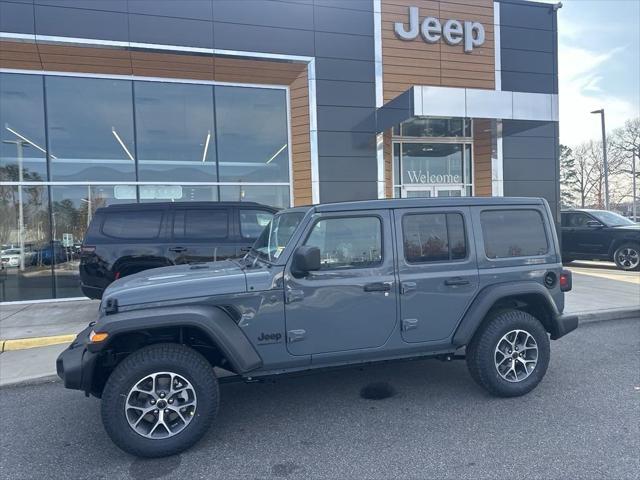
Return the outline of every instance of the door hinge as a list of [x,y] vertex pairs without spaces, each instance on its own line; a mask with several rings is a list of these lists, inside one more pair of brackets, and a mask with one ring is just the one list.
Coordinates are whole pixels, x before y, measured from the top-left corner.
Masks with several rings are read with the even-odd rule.
[[404,294],[414,291],[417,289],[417,283],[415,282],[402,282],[401,285],[401,293]]
[[418,319],[403,319],[402,322],[402,331],[406,332],[407,331],[418,328]]
[[287,333],[287,341],[288,343],[292,343],[297,342],[303,340],[306,335],[306,331],[303,329],[295,329],[293,330],[289,330]]
[[301,300],[304,298],[304,290],[298,289],[287,289],[285,297],[286,303],[290,303]]

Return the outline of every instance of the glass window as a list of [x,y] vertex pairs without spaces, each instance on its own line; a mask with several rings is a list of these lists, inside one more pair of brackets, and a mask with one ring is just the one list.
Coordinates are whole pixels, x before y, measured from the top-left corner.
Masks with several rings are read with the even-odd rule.
[[254,244],[252,249],[259,257],[271,262],[277,260],[300,224],[306,212],[302,211],[296,211],[294,212],[283,213],[275,215],[268,227],[264,229]]
[[174,224],[173,228],[174,238],[178,239],[199,240],[204,240],[223,239],[228,237],[228,213],[226,210],[214,209],[195,209],[193,210],[176,210],[174,217]]
[[46,80],[47,104],[47,115],[52,181],[131,181],[135,180],[135,151],[133,129],[133,107],[131,82],[122,80],[77,78],[49,76]]
[[486,256],[491,259],[542,255],[548,252],[548,244],[542,216],[537,210],[520,210],[488,210],[481,213],[481,220]]
[[215,86],[215,103],[220,181],[229,182],[289,182],[289,153],[286,96],[285,90],[259,88]]
[[594,221],[593,217],[583,213],[571,213],[568,217],[568,227],[577,228],[587,227],[588,221]]
[[225,185],[220,187],[220,199],[223,201],[250,201],[278,208],[288,208],[290,205],[290,191],[289,186],[281,185],[267,185],[263,186],[255,185],[244,186],[246,185],[232,186]]
[[620,226],[635,225],[635,222],[614,212],[606,211],[591,211],[592,215],[598,220],[608,226]]
[[319,247],[321,256],[321,269],[325,270],[345,268],[361,268],[374,266],[382,262],[382,252],[381,223],[378,217],[362,217],[356,218],[348,217],[346,218],[332,218],[319,221],[314,225],[305,245]]
[[463,216],[459,214],[408,214],[403,217],[404,256],[408,263],[419,263],[443,261],[462,259],[466,257],[466,241]]
[[126,211],[112,212],[107,214],[102,227],[102,231],[104,235],[120,239],[156,239],[159,235],[163,214],[163,210],[147,210],[143,211]]
[[401,135],[405,137],[455,137],[470,136],[470,132],[465,132],[465,125],[468,123],[462,118],[444,118],[422,117],[415,117],[406,121],[401,124]]
[[43,80],[41,76],[35,75],[0,74],[0,181],[20,181],[19,165],[22,165],[22,180],[27,181],[47,181],[47,176],[45,153],[46,144],[45,139],[43,93]]
[[457,144],[402,143],[402,161],[403,175],[402,180],[404,184],[463,184],[463,165],[462,144]]
[[401,166],[400,143],[393,143],[393,179],[394,185],[400,185],[402,181],[401,175],[400,174],[401,170]]
[[60,254],[60,248],[54,246],[50,240],[50,229],[47,188],[43,186],[0,186],[0,260],[5,268],[0,270],[0,301],[11,301],[53,298],[52,264],[55,254]]
[[249,210],[243,209],[239,211],[240,219],[240,232],[242,237],[246,239],[256,239],[264,229],[270,222],[273,216],[273,213],[262,210]]
[[54,243],[64,250],[64,254],[56,257],[54,271],[57,297],[76,297],[84,295],[79,288],[79,261],[80,247],[84,240],[85,234],[97,209],[114,204],[131,203],[129,199],[117,199],[115,193],[118,189],[131,189],[135,192],[135,187],[126,185],[112,186],[92,185],[52,186],[51,191],[53,224],[52,229]]
[[161,181],[169,179],[173,181],[217,181],[214,115],[213,110],[213,86],[174,83],[144,82],[134,82],[137,148],[139,163],[139,176],[141,181]]

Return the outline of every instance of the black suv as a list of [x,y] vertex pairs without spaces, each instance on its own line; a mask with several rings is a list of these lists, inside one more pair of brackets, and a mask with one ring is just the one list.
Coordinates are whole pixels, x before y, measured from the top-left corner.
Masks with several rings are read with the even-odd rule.
[[239,257],[245,254],[277,210],[271,207],[251,202],[182,202],[178,203],[160,203],[115,205],[98,209],[94,215],[81,248],[80,265],[81,288],[84,294],[91,298],[101,298],[104,290],[114,280],[148,269],[179,264],[198,263]]
[[565,263],[575,260],[597,260],[614,261],[620,269],[629,271],[640,270],[640,225],[620,215],[609,211],[599,210],[579,209],[581,210],[569,210],[561,212],[562,236],[562,256]]

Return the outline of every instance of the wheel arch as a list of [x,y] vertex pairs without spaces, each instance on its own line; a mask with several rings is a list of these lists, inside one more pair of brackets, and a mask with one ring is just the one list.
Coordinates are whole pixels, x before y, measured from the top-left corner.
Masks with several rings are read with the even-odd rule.
[[120,313],[103,317],[95,328],[96,331],[107,333],[108,339],[105,344],[94,347],[99,359],[92,373],[92,393],[99,394],[108,376],[118,363],[131,353],[146,346],[158,343],[176,343],[186,345],[202,353],[212,366],[221,366],[238,374],[246,373],[262,366],[262,359],[230,314],[221,307],[192,306],[188,307],[167,307]]
[[533,282],[514,282],[516,283],[492,285],[481,290],[465,314],[454,334],[452,343],[457,347],[467,345],[480,327],[494,312],[506,309],[515,309],[524,311],[536,317],[553,337],[556,333],[556,319],[560,313],[550,293],[543,285]]

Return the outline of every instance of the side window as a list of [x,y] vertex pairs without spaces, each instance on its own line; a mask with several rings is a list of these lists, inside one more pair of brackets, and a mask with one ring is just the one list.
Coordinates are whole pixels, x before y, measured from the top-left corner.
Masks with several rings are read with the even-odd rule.
[[569,227],[580,228],[587,227],[587,222],[594,220],[591,217],[585,214],[581,213],[574,213],[569,215]]
[[382,226],[379,217],[369,216],[367,217],[355,217],[322,219],[315,224],[305,244],[311,246],[315,246],[320,249],[322,270],[350,268],[363,268],[375,266],[382,262]]
[[483,211],[480,216],[486,255],[488,259],[534,256],[546,254],[549,249],[542,216],[538,210],[493,210]]
[[257,239],[262,231],[270,222],[273,217],[273,213],[262,210],[256,210],[242,209],[239,211],[240,223],[240,232],[243,239]]
[[116,212],[107,213],[102,228],[103,234],[110,237],[120,239],[154,239],[158,237],[162,221],[163,212],[160,210],[148,210],[144,211]]
[[228,237],[228,214],[226,210],[206,209],[195,209],[193,210],[176,210],[174,218],[174,225],[173,230],[175,239],[202,240],[207,240],[224,239]]
[[403,244],[405,260],[409,263],[420,263],[444,261],[464,259],[467,255],[464,221],[462,214],[453,213],[447,214],[408,214],[403,217],[402,225],[403,231]]

